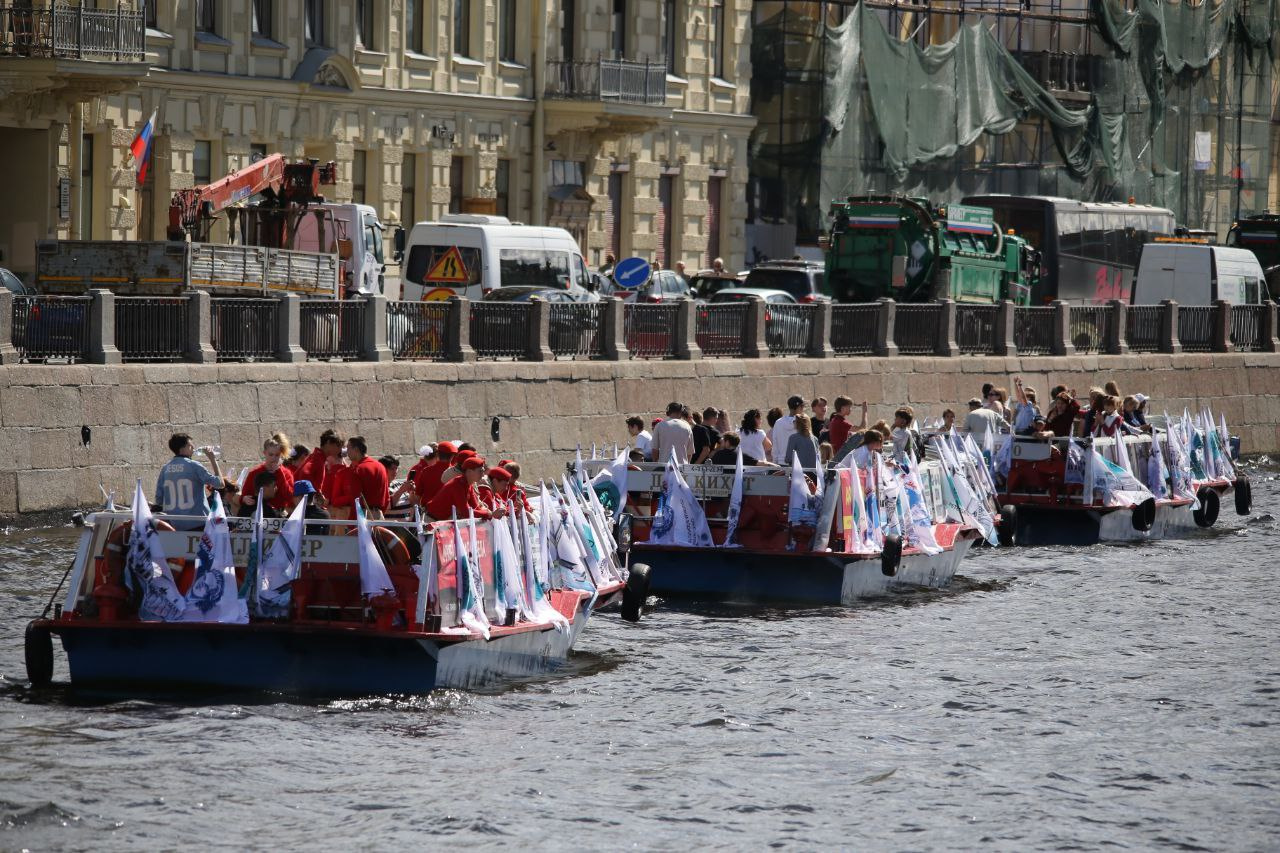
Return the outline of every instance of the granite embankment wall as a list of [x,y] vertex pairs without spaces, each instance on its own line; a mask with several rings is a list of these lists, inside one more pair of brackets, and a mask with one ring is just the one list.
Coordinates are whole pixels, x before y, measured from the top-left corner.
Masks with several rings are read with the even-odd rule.
[[[1081,390],[1114,378],[1124,391],[1152,394],[1156,412],[1208,404],[1224,413],[1247,454],[1280,452],[1280,353],[1041,357],[873,358],[521,363],[347,363],[95,366],[0,366],[0,516],[100,505],[100,484],[127,494],[137,476],[150,492],[159,466],[168,458],[167,441],[172,431],[189,431],[199,444],[220,444],[231,465],[255,461],[262,440],[278,429],[309,445],[329,426],[366,436],[373,454],[393,453],[411,464],[416,446],[438,439],[464,437],[490,457],[511,456],[521,460],[529,477],[558,475],[577,444],[623,442],[626,436],[623,415],[659,413],[671,399],[726,408],[736,420],[745,408],[781,405],[790,394],[835,396],[841,393],[871,403],[874,416],[888,416],[897,405],[908,402],[932,419],[948,404],[960,411],[986,379],[1009,385],[1014,374],[1043,392],[1058,381]],[[490,439],[491,418],[500,419],[499,441]],[[81,443],[82,426],[91,430],[88,446]]]

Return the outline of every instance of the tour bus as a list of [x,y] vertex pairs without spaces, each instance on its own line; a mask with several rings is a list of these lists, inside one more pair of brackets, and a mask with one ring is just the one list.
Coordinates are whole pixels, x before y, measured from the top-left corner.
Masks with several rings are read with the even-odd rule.
[[1045,304],[1058,299],[1074,304],[1101,304],[1113,299],[1129,301],[1135,272],[1144,245],[1161,236],[1173,236],[1175,225],[1173,212],[1165,208],[1110,202],[1082,202],[1058,197],[994,194],[964,197],[963,203],[993,208],[997,221],[1040,249],[1042,266],[1039,281],[1032,291],[1032,303]]
[[490,291],[501,287],[519,285],[546,287],[569,290],[574,284],[588,290],[591,279],[579,246],[569,232],[560,228],[514,225],[505,217],[473,214],[449,214],[440,220],[415,224],[407,235],[397,231],[397,249],[403,253],[401,264],[401,298],[406,301],[438,300],[454,294],[477,300]]

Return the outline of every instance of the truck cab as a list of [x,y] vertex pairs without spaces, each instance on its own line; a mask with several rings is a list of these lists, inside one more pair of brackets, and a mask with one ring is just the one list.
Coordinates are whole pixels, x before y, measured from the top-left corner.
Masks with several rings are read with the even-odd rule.
[[291,249],[312,252],[335,252],[340,255],[342,266],[341,278],[344,294],[349,297],[384,293],[385,254],[383,234],[384,228],[374,207],[364,204],[319,203],[310,205],[306,210],[323,215],[301,215],[295,232]]
[[1242,219],[1231,226],[1226,239],[1226,246],[1250,250],[1256,257],[1264,273],[1271,294],[1280,294],[1280,214],[1264,213]]
[[1157,304],[1164,300],[1172,300],[1183,306],[1207,306],[1220,299],[1239,305],[1261,304],[1269,299],[1262,267],[1254,253],[1242,248],[1208,245],[1190,242],[1157,242],[1145,244],[1142,251],[1131,297],[1132,304]]

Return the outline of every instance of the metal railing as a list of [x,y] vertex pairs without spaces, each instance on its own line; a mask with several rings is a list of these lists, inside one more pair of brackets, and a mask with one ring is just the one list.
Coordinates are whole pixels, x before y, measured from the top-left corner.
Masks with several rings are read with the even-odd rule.
[[529,330],[531,319],[531,305],[524,303],[475,302],[471,305],[470,320],[470,338],[471,344],[479,358],[503,359],[518,359],[524,356],[528,350]]
[[351,300],[305,300],[300,303],[300,345],[310,360],[355,360],[361,357],[367,303],[363,299]]
[[613,101],[624,103],[662,106],[666,100],[666,61],[644,62],[601,58],[594,60],[553,60],[548,62],[545,95],[550,98]]
[[275,359],[279,348],[279,301],[271,299],[232,298],[212,298],[211,302],[212,318],[212,345],[219,361],[251,361]]
[[387,304],[387,339],[394,358],[404,360],[443,360],[447,358],[448,328],[452,306],[445,302],[407,302],[395,301]]
[[1126,343],[1130,352],[1159,352],[1164,308],[1158,305],[1144,305],[1142,306],[1128,306],[1126,322]]
[[676,354],[676,328],[680,304],[628,304],[624,306],[624,337],[627,348],[634,358],[674,358]]
[[87,360],[90,346],[90,296],[16,296],[12,301],[12,328],[13,344],[21,360],[28,363],[53,361],[78,362]]
[[989,355],[996,353],[996,335],[999,311],[999,305],[957,305],[956,338],[958,348],[961,354]]
[[1107,342],[1113,338],[1113,314],[1111,308],[1106,306],[1069,306],[1069,338],[1078,353],[1097,353],[1106,352]]
[[189,297],[136,297],[116,296],[115,301],[115,346],[120,351],[123,362],[178,361],[185,357],[188,338]]
[[832,306],[831,345],[836,355],[871,355],[876,352],[879,305],[873,304],[838,304]]
[[912,305],[898,305],[895,312],[894,341],[901,355],[931,355],[936,351],[937,333],[940,314],[942,306],[937,304],[914,304]]
[[12,3],[0,6],[0,55],[123,62],[145,62],[145,24],[142,12],[125,9],[99,10],[82,6],[56,5],[52,8],[36,9]]
[[748,313],[750,306],[747,302],[738,303],[704,304],[697,307],[695,318],[695,340],[705,357],[740,357],[745,351]]
[[1236,350],[1250,352],[1263,350],[1263,312],[1270,309],[1260,305],[1233,305],[1231,311],[1230,342]]
[[764,306],[766,340],[771,356],[805,355],[809,350],[813,324],[818,308],[816,304],[768,304]]
[[1015,308],[1014,331],[1014,341],[1019,355],[1051,355],[1054,348],[1053,344],[1056,308],[1044,306],[1020,306]]
[[1212,334],[1213,316],[1216,309],[1212,306],[1180,306],[1178,312],[1178,338],[1183,350],[1189,352],[1209,352],[1212,348]]
[[603,353],[603,302],[590,303],[550,303],[549,308],[549,347],[557,357],[590,359],[601,357]]

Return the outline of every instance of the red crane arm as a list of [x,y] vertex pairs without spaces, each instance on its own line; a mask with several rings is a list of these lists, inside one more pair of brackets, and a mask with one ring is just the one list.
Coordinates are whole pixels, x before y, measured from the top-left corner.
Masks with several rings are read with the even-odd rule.
[[277,153],[268,156],[215,182],[205,186],[176,191],[171,201],[168,232],[170,240],[182,240],[185,234],[195,230],[203,218],[207,218],[228,207],[268,188],[278,190],[284,178],[286,161],[283,155]]

